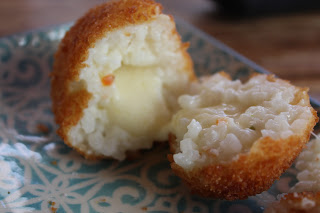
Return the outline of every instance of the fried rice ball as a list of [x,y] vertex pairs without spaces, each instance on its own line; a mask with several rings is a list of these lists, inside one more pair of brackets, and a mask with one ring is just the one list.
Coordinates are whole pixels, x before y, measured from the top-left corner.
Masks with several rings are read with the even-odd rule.
[[311,191],[315,192],[319,192],[320,190],[320,133],[318,136],[313,139],[308,143],[306,148],[301,152],[297,159],[295,163],[295,166],[299,172],[298,171],[297,177],[298,181],[290,190],[293,192]]
[[316,193],[310,192],[303,192],[299,193],[295,192],[294,193],[290,193],[285,195],[281,198],[281,200],[267,208],[264,212],[267,213],[319,213],[320,211],[320,192]]
[[68,145],[76,149],[87,158],[97,158],[108,157],[123,160],[128,152],[150,148],[154,141],[167,141],[170,121],[173,113],[178,109],[177,99],[188,87],[189,83],[195,79],[191,58],[186,51],[188,45],[181,42],[181,39],[176,30],[173,17],[163,14],[161,5],[151,0],[122,0],[108,2],[90,10],[82,17],[74,25],[66,34],[56,52],[51,82],[51,94],[55,119],[59,127],[57,132]]
[[179,103],[182,109],[174,115],[171,128],[170,147],[172,154],[168,156],[173,171],[184,180],[194,193],[207,197],[230,200],[243,199],[267,190],[272,184],[291,164],[301,151],[309,139],[312,130],[318,119],[315,111],[310,105],[307,89],[293,86],[289,82],[275,78],[275,76],[259,74],[253,76],[244,84],[240,80],[232,81],[225,72],[201,79],[201,84],[194,84],[190,95],[179,96]]

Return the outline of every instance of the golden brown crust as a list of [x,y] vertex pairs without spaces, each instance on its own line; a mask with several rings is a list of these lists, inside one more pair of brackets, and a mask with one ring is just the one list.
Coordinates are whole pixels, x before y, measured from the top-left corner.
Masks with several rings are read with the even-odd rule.
[[[183,179],[193,192],[202,196],[228,200],[245,199],[249,196],[255,195],[269,189],[275,180],[279,178],[282,173],[291,166],[292,163],[302,150],[309,139],[312,130],[318,120],[316,112],[313,108],[312,111],[314,117],[305,128],[304,134],[300,136],[296,135],[286,139],[274,140],[269,137],[262,138],[256,142],[249,152],[245,154],[240,154],[238,159],[226,164],[218,164],[206,166],[203,168],[196,168],[190,171],[185,170],[174,162],[172,155],[168,156],[173,172]],[[309,101],[309,97],[302,87],[296,95],[305,101]],[[171,150],[175,150],[176,143],[175,138],[171,136],[169,142]]]
[[[68,131],[79,122],[83,115],[83,111],[87,106],[92,94],[85,90],[70,92],[69,89],[70,83],[79,81],[80,70],[87,66],[85,62],[88,56],[88,50],[94,46],[95,42],[102,38],[108,32],[130,25],[140,24],[145,22],[152,21],[155,16],[161,13],[162,8],[161,5],[151,0],[124,0],[120,1],[111,1],[96,7],[90,10],[81,18],[74,25],[66,34],[61,43],[55,55],[55,59],[53,69],[51,76],[51,95],[53,103],[53,111],[55,115],[55,120],[59,127],[57,132],[70,147],[71,143],[68,138]],[[187,45],[181,44],[181,49],[186,61],[186,70],[189,73],[190,79],[195,79],[192,66],[192,61],[189,55],[186,51]],[[83,149],[78,147],[77,150],[88,158],[97,159],[103,156],[89,155]],[[175,29],[172,33],[181,41],[180,37]]]
[[304,213],[319,212],[316,210],[319,210],[320,206],[320,192],[315,193],[313,192],[302,192],[298,193],[293,193],[287,194],[281,198],[280,202],[274,204],[268,208],[267,208],[265,212],[268,213]]

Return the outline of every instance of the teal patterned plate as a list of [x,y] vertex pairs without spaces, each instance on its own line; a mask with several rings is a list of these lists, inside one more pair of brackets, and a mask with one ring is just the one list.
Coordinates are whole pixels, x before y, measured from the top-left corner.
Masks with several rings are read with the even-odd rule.
[[[71,24],[0,38],[0,212],[127,212],[143,212],[154,213],[177,212],[263,212],[265,206],[276,199],[277,195],[286,191],[296,182],[294,169],[289,169],[268,191],[245,200],[231,202],[219,200],[205,199],[192,195],[180,180],[171,171],[166,157],[167,147],[157,147],[151,152],[146,152],[143,159],[132,161],[128,160],[120,163],[112,160],[96,161],[88,161],[66,146],[55,133],[56,128],[51,110],[51,101],[49,95],[50,84],[49,77],[53,61],[53,55],[59,42]],[[234,79],[244,79],[254,72],[267,72],[219,42],[180,20],[177,20],[178,29],[182,35],[184,41],[189,41],[191,46],[189,50],[195,64],[195,69],[198,75],[208,74],[223,70],[230,74]],[[313,101],[315,108],[320,106]]]

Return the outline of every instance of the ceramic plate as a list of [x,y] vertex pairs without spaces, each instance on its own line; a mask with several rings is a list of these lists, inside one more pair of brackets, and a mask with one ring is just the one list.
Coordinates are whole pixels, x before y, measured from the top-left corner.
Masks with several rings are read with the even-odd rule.
[[[151,152],[146,152],[144,158],[140,160],[119,162],[111,160],[97,161],[87,161],[71,149],[67,147],[55,133],[56,126],[53,119],[49,94],[50,86],[49,74],[53,63],[53,56],[59,42],[71,24],[0,38],[0,212],[146,212],[153,213],[176,212],[263,212],[264,207],[275,199],[278,194],[285,192],[296,182],[294,169],[289,169],[268,191],[245,200],[231,202],[219,200],[205,199],[192,195],[179,178],[171,172],[166,156],[168,147],[157,147]],[[178,19],[177,25],[184,41],[189,41],[191,45],[189,51],[194,61],[195,69],[198,75],[208,74],[223,70],[231,75],[235,79],[244,79],[254,72],[265,72],[264,70],[233,51],[219,42]],[[320,107],[317,103],[313,102],[314,107]]]

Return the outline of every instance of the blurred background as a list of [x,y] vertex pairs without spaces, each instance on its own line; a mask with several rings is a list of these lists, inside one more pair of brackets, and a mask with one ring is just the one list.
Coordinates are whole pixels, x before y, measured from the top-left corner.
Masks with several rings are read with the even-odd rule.
[[[217,0],[158,0],[164,7],[166,12],[180,17],[210,35],[218,39],[246,57],[282,78],[289,80],[296,85],[311,87],[310,94],[320,102],[320,1],[312,0]],[[0,37],[11,34],[48,26],[56,25],[75,20],[93,6],[107,1],[105,0],[0,0]]]

